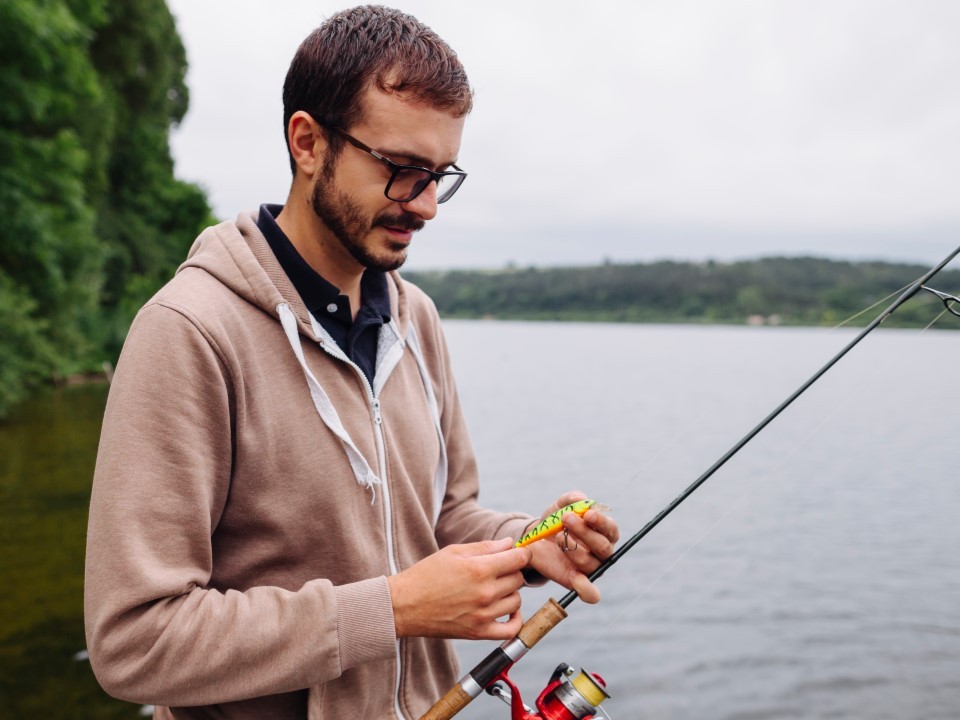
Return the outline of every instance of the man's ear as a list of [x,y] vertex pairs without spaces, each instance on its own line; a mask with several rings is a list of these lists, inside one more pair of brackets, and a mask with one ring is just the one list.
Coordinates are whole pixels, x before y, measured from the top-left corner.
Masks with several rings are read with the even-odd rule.
[[327,146],[325,134],[316,121],[306,111],[297,111],[291,117],[287,127],[288,147],[298,170],[310,178],[322,168]]

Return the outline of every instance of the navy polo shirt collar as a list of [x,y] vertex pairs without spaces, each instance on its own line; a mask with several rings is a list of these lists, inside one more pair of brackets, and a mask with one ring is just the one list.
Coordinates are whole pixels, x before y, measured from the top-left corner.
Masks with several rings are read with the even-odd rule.
[[[276,218],[284,206],[276,204],[263,204],[260,208],[257,224],[281,265],[310,312],[323,324],[323,319],[333,317],[348,327],[353,324],[349,299],[313,269],[302,257],[276,222]],[[391,318],[390,300],[386,274],[381,271],[367,269],[361,279],[361,307],[358,312],[357,322],[361,322],[361,315],[367,323],[375,318],[381,323],[389,323]]]

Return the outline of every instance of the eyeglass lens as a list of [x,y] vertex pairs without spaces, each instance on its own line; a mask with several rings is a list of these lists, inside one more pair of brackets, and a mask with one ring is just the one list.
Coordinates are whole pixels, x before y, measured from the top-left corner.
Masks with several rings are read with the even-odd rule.
[[[394,176],[387,194],[389,199],[399,202],[409,201],[421,193],[433,178],[429,173],[418,170],[404,168],[397,171]],[[437,190],[437,202],[442,203],[454,194],[463,178],[458,175],[446,175],[439,178]]]

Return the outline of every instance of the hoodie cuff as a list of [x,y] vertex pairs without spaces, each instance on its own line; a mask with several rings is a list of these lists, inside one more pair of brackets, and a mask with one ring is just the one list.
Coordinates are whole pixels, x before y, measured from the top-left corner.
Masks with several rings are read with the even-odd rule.
[[383,576],[336,587],[337,603],[337,626],[340,642],[340,656],[341,672],[370,661],[394,657],[397,651],[395,625],[392,602],[386,577]]

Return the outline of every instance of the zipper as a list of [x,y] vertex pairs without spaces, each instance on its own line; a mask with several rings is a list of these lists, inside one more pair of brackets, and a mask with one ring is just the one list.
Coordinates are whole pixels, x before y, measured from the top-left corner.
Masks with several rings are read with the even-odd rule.
[[[319,343],[325,352],[335,358],[351,366],[361,380],[367,392],[368,405],[373,421],[373,426],[376,444],[378,471],[378,475],[381,479],[381,487],[383,492],[385,519],[385,530],[387,542],[388,558],[388,566],[391,574],[396,575],[398,571],[393,540],[391,502],[389,486],[386,471],[385,442],[382,427],[381,403],[376,391],[357,364],[350,360],[334,342],[332,349],[326,341]],[[378,383],[381,389],[384,383]]]
[[[378,472],[384,505],[385,532],[387,545],[388,568],[391,575],[395,575],[399,572],[395,554],[392,524],[392,506],[386,470],[385,443],[382,427],[381,405],[377,390],[381,390],[392,368],[390,367],[382,382],[377,382],[378,388],[374,388],[358,365],[345,355],[340,347],[334,341],[332,349],[329,342],[319,341],[319,345],[328,354],[352,367],[366,388],[369,407],[372,415],[377,454]],[[398,638],[395,660],[396,672],[396,680],[394,698],[394,708],[397,718],[404,718],[400,703],[401,676],[400,641]]]

